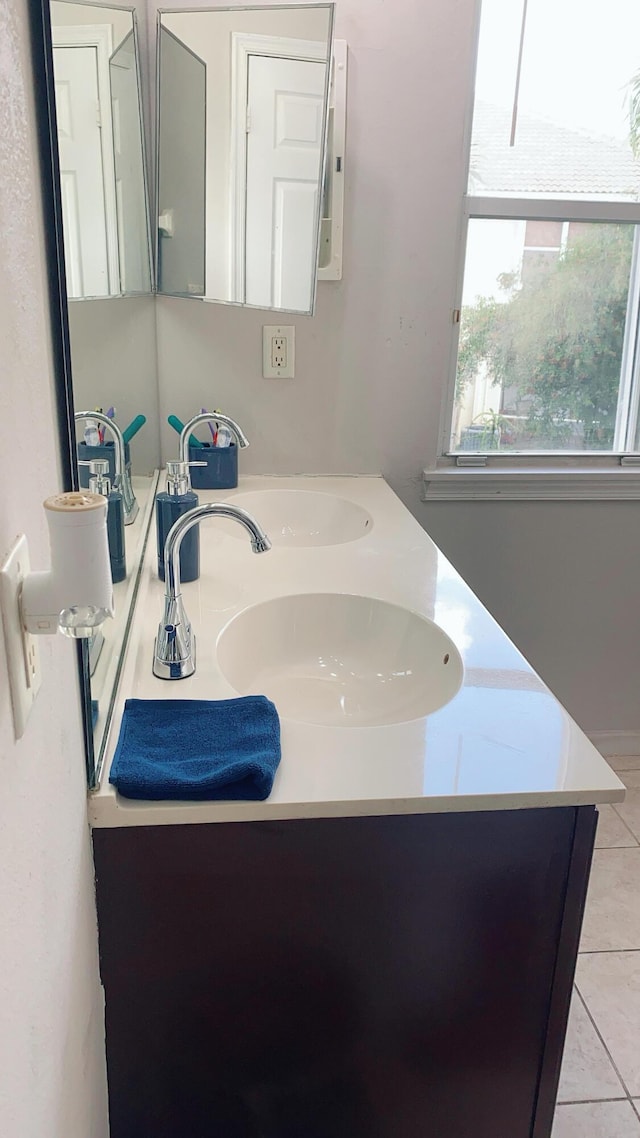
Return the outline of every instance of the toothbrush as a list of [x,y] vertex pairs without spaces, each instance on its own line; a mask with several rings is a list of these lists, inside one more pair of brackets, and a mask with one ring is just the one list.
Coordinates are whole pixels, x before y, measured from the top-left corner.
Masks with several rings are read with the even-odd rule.
[[127,443],[134,437],[146,422],[146,417],[139,413],[131,422],[122,433],[124,442]]
[[[104,445],[105,428],[98,423],[95,424],[98,434],[99,445]],[[93,410],[101,414],[103,413],[103,407],[97,407]]]
[[[178,417],[174,415],[169,415],[167,420],[170,426],[180,435],[185,426]],[[203,445],[199,439],[194,435],[190,433],[189,440],[189,444],[194,447],[199,448],[203,448]]]
[[[215,430],[212,422],[210,421],[208,424],[209,428],[212,438],[212,446],[216,447],[217,432],[218,434],[217,423]],[[200,411],[201,414],[205,414],[209,412],[203,406]]]
[[[115,418],[116,410],[114,406],[111,406],[106,412],[106,417],[112,420]],[[104,444],[105,440],[105,434],[106,428],[103,426],[99,428],[101,444]]]
[[88,446],[99,446],[101,441],[100,438],[100,433],[95,420],[89,419],[86,422],[84,433],[84,443]]
[[[217,428],[215,445],[220,448],[230,447],[232,443],[232,434],[228,427],[217,424]],[[215,409],[214,414],[222,413],[220,409]]]

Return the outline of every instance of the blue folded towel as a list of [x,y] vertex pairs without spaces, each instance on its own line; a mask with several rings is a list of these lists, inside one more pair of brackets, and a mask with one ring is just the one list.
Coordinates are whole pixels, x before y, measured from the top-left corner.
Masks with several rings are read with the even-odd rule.
[[109,780],[124,797],[147,800],[264,800],[270,795],[280,758],[280,722],[275,706],[265,696],[249,696],[217,701],[193,700],[127,700]]

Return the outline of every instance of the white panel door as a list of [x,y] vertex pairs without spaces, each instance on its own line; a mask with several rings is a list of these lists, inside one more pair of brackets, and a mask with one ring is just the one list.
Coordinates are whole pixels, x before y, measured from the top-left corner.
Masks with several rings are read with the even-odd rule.
[[104,180],[100,122],[96,47],[87,46],[53,48],[63,217],[65,262],[69,297],[109,295],[108,253],[105,219]]
[[320,191],[324,92],[326,73],[326,63],[256,55],[249,57],[247,145],[245,299],[248,304],[304,311],[310,310],[314,290],[318,200]]

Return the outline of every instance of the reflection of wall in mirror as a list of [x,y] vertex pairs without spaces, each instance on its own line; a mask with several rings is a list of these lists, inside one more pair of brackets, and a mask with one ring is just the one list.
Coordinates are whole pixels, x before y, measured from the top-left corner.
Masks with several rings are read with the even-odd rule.
[[116,50],[131,31],[132,25],[132,16],[130,10],[103,7],[94,5],[70,3],[65,0],[51,0],[50,6],[52,27],[81,26],[91,26],[96,24],[109,25],[112,31],[112,51]]
[[110,62],[113,138],[119,257],[120,261],[120,290],[126,293],[144,293],[150,291],[149,240],[143,152],[141,142],[140,103],[138,85],[138,74],[134,34],[132,29],[113,53]]
[[133,10],[53,0],[51,7],[65,247],[68,295],[77,298],[151,292],[149,240]]
[[154,300],[151,296],[80,301],[69,306],[69,315],[74,401],[76,407],[116,406],[118,423],[123,429],[141,412],[148,421],[131,442],[131,457],[133,474],[147,474],[159,465],[159,399],[156,360],[156,329]]
[[206,269],[206,296],[213,298],[227,299],[229,294],[230,159],[231,141],[231,39],[233,31],[327,42],[328,32],[327,9],[307,7],[276,10],[179,12],[163,13],[163,23],[205,62],[207,69],[207,193],[206,212],[207,246]]
[[[80,298],[68,306],[75,407],[116,406],[118,422],[123,428],[140,412],[148,421],[131,445],[133,474],[146,474],[159,464],[159,442],[154,300],[149,294],[138,297],[103,297],[86,301]],[[111,38],[111,92],[114,103],[115,164],[119,265],[122,287],[132,292],[150,293],[148,235],[138,117],[138,97],[131,10],[51,0],[52,35],[64,42],[65,28],[109,27]],[[114,85],[114,69],[118,72]]]
[[206,122],[206,64],[197,54],[168,28],[163,25],[159,30],[159,60],[162,79],[159,95],[158,150],[162,158],[158,168],[158,287],[160,291],[175,295],[203,296],[205,292],[206,202],[205,186]]

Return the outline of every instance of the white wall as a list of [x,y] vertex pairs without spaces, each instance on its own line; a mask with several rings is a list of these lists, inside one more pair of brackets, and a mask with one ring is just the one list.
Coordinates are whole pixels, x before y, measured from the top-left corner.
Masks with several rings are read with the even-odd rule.
[[422,504],[416,511],[422,523],[585,731],[637,731],[640,727],[640,504],[636,502],[464,502]]
[[[320,284],[315,318],[296,318],[296,380],[262,380],[261,326],[273,316],[189,301],[159,300],[157,306],[161,414],[185,415],[210,402],[240,417],[253,442],[243,461],[244,471],[383,471],[394,485],[415,502],[419,472],[437,444],[442,372],[448,349],[460,204],[450,187],[460,184],[465,159],[462,142],[464,91],[471,65],[473,0],[406,0],[401,4],[371,4],[370,0],[338,0],[336,35],[347,40],[350,47],[344,281]],[[165,455],[174,451],[176,442],[165,432]]]
[[157,467],[159,459],[159,415],[156,349],[155,302],[152,296],[72,301],[69,305],[69,314],[74,402],[76,410],[116,407],[118,425],[124,429],[137,414],[143,413],[148,421],[130,443],[133,473],[147,474]]
[[69,3],[58,0],[51,0],[50,8],[52,27],[75,26],[110,25],[112,33],[112,53],[132,30],[132,18],[131,13],[125,10],[113,9],[100,5],[96,10],[96,5],[92,4]]
[[[106,1099],[101,997],[98,976],[93,874],[85,805],[85,776],[74,649],[61,638],[41,638],[43,685],[24,738],[14,743],[3,640],[0,635],[0,966],[0,1133],[5,1138],[107,1138]],[[32,90],[27,33],[27,0],[0,0],[0,253],[0,476],[4,490],[0,498],[0,559],[20,530],[28,533],[33,566],[44,566],[48,554],[41,500],[60,486],[51,391],[51,356],[48,338],[39,196],[34,148]],[[26,439],[31,460],[25,461]]]
[[[202,405],[220,406],[240,419],[253,444],[240,458],[244,472],[382,472],[586,730],[640,730],[640,530],[637,504],[440,503],[429,507],[420,502],[421,469],[436,461],[442,392],[448,371],[464,162],[463,127],[466,93],[472,72],[474,0],[405,0],[401,3],[338,0],[336,34],[350,43],[344,280],[320,284],[315,318],[296,318],[296,380],[268,381],[261,378],[261,324],[274,322],[270,314],[160,298],[157,303],[161,417],[172,411],[185,418]],[[163,457],[175,454],[175,437],[163,426]]]

